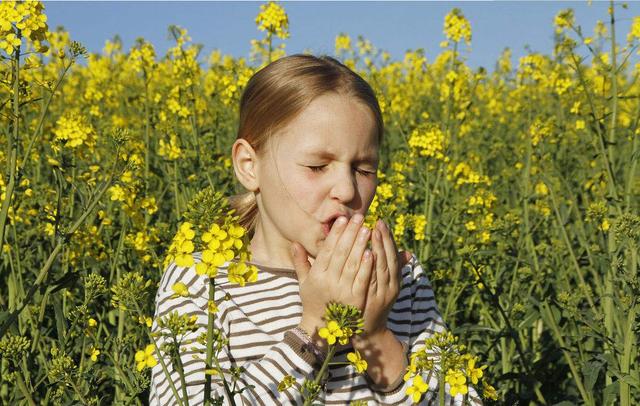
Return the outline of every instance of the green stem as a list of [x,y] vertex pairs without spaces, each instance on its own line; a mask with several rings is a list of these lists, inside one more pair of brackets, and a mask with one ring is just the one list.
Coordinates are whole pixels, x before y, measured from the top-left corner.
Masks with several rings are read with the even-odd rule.
[[[208,312],[207,340],[206,344],[205,384],[204,401],[206,406],[210,405],[211,389],[211,381],[212,377],[206,371],[212,368],[213,349],[213,334],[215,314],[209,311]],[[215,278],[209,278],[209,303],[215,300]],[[224,380],[224,375],[222,374]]]
[[103,195],[111,184],[114,175],[112,173],[102,187],[88,206],[86,210],[69,229],[64,238],[59,238],[58,243],[49,256],[47,260],[39,272],[36,280],[27,293],[23,302],[15,311],[11,312],[0,328],[0,337],[1,339],[15,321],[24,308],[34,299],[34,294],[42,285],[62,248],[68,244],[68,240],[84,222],[88,216],[93,210],[100,200]]
[[184,401],[188,403],[188,399],[189,399],[187,390],[187,386],[182,361],[180,354],[180,343],[176,335],[172,335],[173,343],[174,352],[173,357],[176,363],[175,362],[176,369],[180,378],[181,383],[181,387]]
[[590,293],[577,260],[566,231],[564,227],[564,224],[558,209],[555,199],[553,191],[549,182],[547,180],[547,185],[556,217],[557,223],[563,239],[569,253],[580,283],[579,289],[582,289],[584,295],[594,315],[598,313],[592,298],[592,294]]
[[586,405],[593,405],[593,401],[583,385],[582,379],[579,374],[578,370],[568,350],[558,326],[555,321],[555,320],[547,301],[540,304],[542,309],[541,315],[547,324],[550,326],[554,336],[558,343],[568,364],[582,398]]
[[[0,214],[0,251],[4,245],[6,220],[7,222],[9,208],[11,204],[16,181],[17,157],[20,117],[19,100],[20,44],[15,49],[11,59],[13,63],[12,76],[13,95],[12,104],[13,110],[12,131],[7,131],[7,146],[10,152],[8,161],[7,161],[9,177],[5,193],[5,198],[2,203]],[[21,39],[21,33],[18,31],[18,39]],[[25,156],[25,161],[28,159]]]
[[15,375],[16,384],[23,395],[26,399],[30,406],[35,406],[36,404],[31,396],[31,394],[26,385],[22,377],[22,373],[18,371],[17,371]]
[[[145,330],[150,341],[154,344],[156,357],[163,371],[171,389],[173,393],[175,401],[178,405],[183,406],[184,404],[178,393],[177,389],[174,383],[168,370],[165,362],[157,342],[156,341],[150,330],[146,329]],[[137,303],[134,303],[138,316],[144,316]]]
[[[320,370],[316,376],[313,381],[315,385],[319,385],[323,378],[335,353],[337,347],[338,346],[334,345],[329,346],[327,355]],[[304,400],[303,406],[311,406],[316,397],[312,397]]]

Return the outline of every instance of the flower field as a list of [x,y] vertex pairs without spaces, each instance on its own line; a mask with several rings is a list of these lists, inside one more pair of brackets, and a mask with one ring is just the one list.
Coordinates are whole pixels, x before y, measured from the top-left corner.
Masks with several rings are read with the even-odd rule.
[[[476,354],[464,359],[466,369],[441,373],[451,389],[463,394],[471,383],[489,404],[640,405],[640,260],[640,64],[634,65],[640,45],[640,17],[631,15],[623,4],[613,4],[595,27],[578,27],[570,9],[560,12],[548,30],[556,34],[553,54],[532,53],[515,60],[506,48],[492,72],[468,67],[464,59],[472,47],[472,25],[457,8],[445,17],[440,54],[430,62],[421,50],[406,52],[403,60],[395,60],[364,38],[337,34],[334,57],[361,74],[376,90],[385,121],[378,190],[366,221],[371,226],[379,217],[390,223],[398,246],[415,253],[430,277],[442,316],[455,336],[437,337],[446,346]],[[183,27],[168,27],[175,44],[164,56],[142,37],[128,50],[117,40],[107,41],[101,54],[90,54],[64,30],[48,27],[43,3],[3,1],[0,6],[0,169],[0,242],[0,404],[148,404],[150,368],[163,359],[151,333],[156,287],[169,260],[191,265],[192,253],[211,246],[211,257],[197,271],[215,278],[215,265],[232,254],[246,256],[247,236],[228,216],[219,228],[211,216],[223,213],[226,205],[211,205],[212,191],[227,196],[242,192],[231,167],[230,148],[236,136],[239,98],[250,76],[268,63],[287,54],[288,16],[281,6],[271,2],[256,10],[256,39],[250,43],[250,58],[235,58],[215,52],[204,56]],[[234,275],[236,283],[250,283],[255,276],[253,268],[239,265]],[[178,315],[166,325],[184,331],[194,326]],[[416,379],[409,394],[417,400],[427,388]],[[633,21],[629,32],[618,32],[618,15]],[[180,286],[173,286],[177,296],[187,294]],[[366,368],[356,353],[353,364]]]

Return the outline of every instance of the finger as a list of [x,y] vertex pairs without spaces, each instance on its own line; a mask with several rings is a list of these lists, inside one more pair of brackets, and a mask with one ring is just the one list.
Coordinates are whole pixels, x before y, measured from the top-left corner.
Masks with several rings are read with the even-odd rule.
[[374,230],[374,242],[373,240],[374,251],[376,255],[376,278],[378,287],[383,287],[388,285],[388,280],[389,278],[387,270],[387,259],[382,240],[383,238],[381,233],[379,229]]
[[[376,255],[374,251],[371,252],[372,258],[372,268],[371,275],[369,283],[368,297],[374,298],[378,291],[377,268],[377,264],[376,266],[377,260]],[[374,231],[372,233],[372,240],[373,236]],[[372,250],[373,248],[373,241],[372,243]]]
[[331,274],[330,277],[334,278],[334,280],[339,280],[341,277],[342,271],[353,246],[355,239],[363,221],[363,216],[358,213],[352,217],[348,224],[345,227],[330,255],[329,264],[327,268]]
[[291,245],[291,251],[294,268],[297,276],[300,283],[303,283],[307,276],[311,265],[308,260],[308,256],[306,250],[301,244],[297,242],[293,242]]
[[359,271],[360,267],[369,237],[371,230],[363,224],[358,232],[358,233],[344,267],[340,278],[347,283],[352,283]]
[[383,223],[382,238],[385,254],[386,252],[388,275],[389,279],[387,283],[392,290],[397,289],[398,283],[398,255],[393,237],[386,223]]
[[334,223],[327,237],[313,264],[318,263],[317,269],[324,271],[326,271],[329,267],[333,252],[348,222],[347,218],[341,215]]
[[360,264],[359,269],[354,279],[354,282],[352,286],[352,293],[357,297],[362,297],[366,296],[370,282],[373,271],[373,256],[372,252],[368,249],[366,249],[362,256],[362,260]]

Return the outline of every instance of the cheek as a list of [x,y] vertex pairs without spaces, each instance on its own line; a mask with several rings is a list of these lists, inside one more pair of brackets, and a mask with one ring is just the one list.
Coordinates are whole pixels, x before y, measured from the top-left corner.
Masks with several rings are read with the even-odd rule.
[[368,180],[361,181],[358,186],[360,194],[362,198],[364,203],[368,206],[372,201],[375,195],[376,190],[377,186],[377,180],[373,179],[366,179]]
[[322,192],[322,187],[321,183],[314,179],[313,174],[309,176],[308,174],[292,172],[289,176],[289,180],[288,184],[291,195],[298,203],[302,207],[307,211],[314,210],[319,203]]

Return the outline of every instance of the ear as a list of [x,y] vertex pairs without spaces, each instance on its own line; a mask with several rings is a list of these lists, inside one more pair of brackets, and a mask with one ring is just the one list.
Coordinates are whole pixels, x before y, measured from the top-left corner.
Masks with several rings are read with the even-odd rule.
[[254,149],[246,140],[241,138],[235,141],[232,147],[232,158],[234,169],[236,176],[242,185],[249,191],[257,191],[259,186],[257,175],[257,155]]

